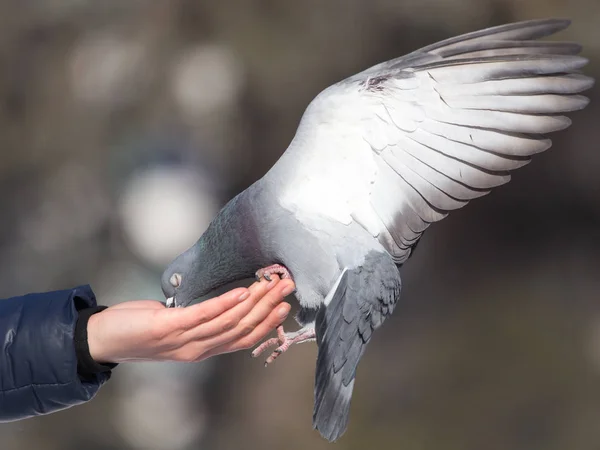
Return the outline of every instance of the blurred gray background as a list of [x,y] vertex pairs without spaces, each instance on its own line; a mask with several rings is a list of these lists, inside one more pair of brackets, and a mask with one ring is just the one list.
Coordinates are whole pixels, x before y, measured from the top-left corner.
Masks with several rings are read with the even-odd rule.
[[[580,42],[591,62],[585,72],[600,77],[600,2],[596,0],[256,0],[252,1],[32,0],[0,3],[0,297],[91,283],[102,305],[140,298],[162,299],[158,277],[169,260],[196,240],[222,204],[264,174],[286,148],[308,103],[323,88],[369,66],[454,35],[512,21],[546,17],[569,17],[574,25],[556,38]],[[599,88],[587,93],[593,101],[585,111],[572,114],[574,126],[553,136],[554,148],[514,175],[512,182],[429,229],[403,273],[405,286],[397,312],[376,335],[359,369],[349,429],[335,449],[475,450],[589,450],[600,448],[600,115]],[[293,349],[267,369],[245,351],[195,364],[122,364],[94,401],[58,414],[0,426],[1,450],[208,449],[332,449],[311,427],[315,344],[305,344]]]

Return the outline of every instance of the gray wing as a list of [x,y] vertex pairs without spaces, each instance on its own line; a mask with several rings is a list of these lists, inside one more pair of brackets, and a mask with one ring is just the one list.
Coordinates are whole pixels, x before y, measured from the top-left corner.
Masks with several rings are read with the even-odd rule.
[[[576,72],[588,61],[575,55],[582,49],[578,44],[561,42],[540,42],[535,40],[566,28],[570,22],[566,20],[536,20],[500,26],[449,39],[426,47],[401,58],[378,65],[360,74],[368,87],[376,79],[381,90],[389,89],[391,98],[386,102],[387,122],[404,131],[398,140],[386,142],[384,149],[375,139],[369,140],[373,149],[382,158],[378,163],[379,172],[371,194],[371,205],[386,229],[378,237],[400,263],[409,257],[411,249],[428,225],[445,217],[449,211],[463,207],[472,199],[485,195],[493,188],[510,181],[509,172],[528,163],[532,155],[548,149],[552,143],[542,135],[565,128],[572,122],[560,113],[581,109],[587,105],[588,99],[575,94],[591,87],[593,80]],[[404,113],[403,99],[410,90],[416,91],[411,100],[418,108],[409,108],[412,113]],[[397,72],[408,70],[414,76],[396,80]],[[394,89],[405,90],[394,99]],[[433,106],[437,98],[444,106]]]
[[420,66],[432,62],[452,58],[477,58],[502,55],[545,54],[578,54],[581,50],[581,46],[575,43],[565,42],[541,42],[536,40],[566,29],[571,24],[570,20],[562,19],[539,19],[519,22],[493,27],[468,33],[437,42],[408,54],[376,65],[351,78],[363,78],[369,75]]
[[399,272],[388,254],[372,252],[367,256],[363,265],[357,268],[344,270],[330,295],[331,300],[318,313],[315,326],[318,348],[315,382],[315,401],[313,417],[313,425],[328,441],[336,441],[344,432],[348,424],[350,404],[357,367],[374,330],[381,326],[386,317],[392,313],[400,293],[401,283]]
[[510,180],[510,172],[527,164],[533,155],[549,148],[552,143],[544,134],[567,128],[571,122],[563,113],[584,108],[589,99],[577,94],[593,86],[593,80],[578,72],[588,61],[576,54],[581,50],[578,44],[534,40],[568,27],[566,20],[539,20],[506,25],[460,36],[423,48],[404,57],[377,65],[325,90],[309,106],[289,150],[296,158],[287,158],[288,186],[282,190],[282,203],[301,214],[326,216],[347,224],[354,220],[380,241],[398,263],[404,262],[425,229],[432,223]]

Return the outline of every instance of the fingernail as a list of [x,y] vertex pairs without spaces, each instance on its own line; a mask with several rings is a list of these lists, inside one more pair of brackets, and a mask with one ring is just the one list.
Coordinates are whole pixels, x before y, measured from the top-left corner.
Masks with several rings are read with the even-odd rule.
[[273,279],[268,283],[267,288],[269,290],[273,288],[277,282],[275,279]]
[[238,299],[239,301],[243,301],[250,297],[250,293],[247,289],[243,294],[242,293]]
[[281,307],[278,311],[278,315],[281,319],[285,319],[288,315],[289,311],[289,308],[285,307]]
[[282,295],[285,297],[291,294],[295,290],[294,286],[290,285],[287,285],[282,291]]

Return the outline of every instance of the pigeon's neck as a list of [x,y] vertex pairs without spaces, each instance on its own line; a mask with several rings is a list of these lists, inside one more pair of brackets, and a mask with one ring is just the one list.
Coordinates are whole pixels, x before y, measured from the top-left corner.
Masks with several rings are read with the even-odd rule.
[[197,250],[201,253],[199,272],[198,274],[203,281],[202,285],[215,289],[229,283],[252,277],[262,262],[260,247],[256,234],[256,226],[252,211],[243,197],[249,194],[245,191],[230,201],[219,213],[199,240],[197,244]]

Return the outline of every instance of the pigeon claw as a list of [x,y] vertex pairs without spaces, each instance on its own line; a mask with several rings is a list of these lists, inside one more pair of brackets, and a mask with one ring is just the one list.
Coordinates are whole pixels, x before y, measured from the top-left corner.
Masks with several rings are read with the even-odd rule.
[[294,344],[310,341],[314,340],[315,336],[314,329],[307,330],[303,329],[297,332],[286,334],[282,325],[277,328],[278,337],[269,339],[256,348],[252,353],[252,357],[256,358],[263,353],[269,348],[274,346],[279,345],[266,360],[264,366],[266,367],[277,359],[280,355],[284,353]]
[[265,363],[265,368],[272,362],[281,354],[285,352],[288,348],[283,348],[286,338],[283,326],[277,326],[277,331],[278,337],[269,339],[257,347],[252,353],[252,357],[256,358],[263,353],[268,349],[276,345],[279,345],[267,359]]
[[260,269],[255,273],[255,277],[258,282],[261,278],[265,278],[268,282],[272,280],[272,275],[275,274],[279,275],[281,279],[293,279],[293,277],[285,266],[278,264],[273,265]]

